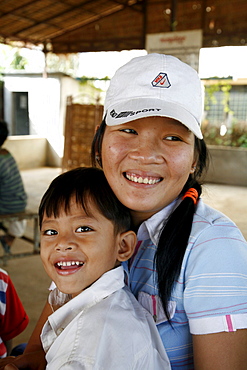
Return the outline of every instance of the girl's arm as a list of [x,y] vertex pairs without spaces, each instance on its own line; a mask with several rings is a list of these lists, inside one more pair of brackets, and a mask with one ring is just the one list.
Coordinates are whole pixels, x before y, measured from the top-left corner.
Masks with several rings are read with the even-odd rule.
[[41,314],[39,319],[29,340],[25,350],[24,353],[25,354],[36,351],[41,350],[43,351],[42,345],[41,343],[40,336],[42,329],[44,325],[47,320],[48,316],[52,314],[52,310],[48,302],[46,302],[46,303]]
[[247,329],[240,329],[234,332],[224,332],[202,335],[193,335],[193,346],[195,370],[247,370]]

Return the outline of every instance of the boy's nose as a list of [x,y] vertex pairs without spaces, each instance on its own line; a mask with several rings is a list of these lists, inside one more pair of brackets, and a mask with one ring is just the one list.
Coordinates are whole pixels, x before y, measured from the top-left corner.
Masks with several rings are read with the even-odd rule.
[[72,239],[67,236],[61,236],[58,241],[55,247],[57,251],[61,251],[72,250],[76,248],[76,244],[72,241]]

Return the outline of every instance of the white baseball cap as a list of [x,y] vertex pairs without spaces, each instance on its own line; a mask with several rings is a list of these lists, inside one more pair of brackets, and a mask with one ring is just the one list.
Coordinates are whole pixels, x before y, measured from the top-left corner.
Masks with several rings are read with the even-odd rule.
[[203,100],[202,95],[202,84],[196,71],[188,65],[182,62],[177,58],[169,55],[159,54],[149,54],[144,56],[134,58],[129,62],[117,70],[111,81],[106,96],[104,110],[105,123],[109,126],[120,125],[141,118],[155,116],[169,117],[177,120],[183,124],[196,135],[199,139],[203,138],[200,126],[201,121]]

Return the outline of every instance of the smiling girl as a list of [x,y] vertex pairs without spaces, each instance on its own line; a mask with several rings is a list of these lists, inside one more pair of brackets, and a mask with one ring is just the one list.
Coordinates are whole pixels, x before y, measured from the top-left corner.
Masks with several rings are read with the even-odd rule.
[[202,111],[202,90],[199,78],[193,69],[172,56],[152,54],[134,59],[118,70],[112,80],[106,96],[104,119],[95,136],[92,148],[92,156],[94,163],[101,166],[112,189],[122,203],[130,209],[133,223],[138,237],[138,242],[134,255],[128,263],[123,263],[128,274],[128,284],[138,300],[153,316],[167,352],[173,369],[200,369],[206,370],[247,369],[247,283],[247,245],[241,233],[234,223],[222,214],[204,204],[200,197],[202,191],[201,178],[207,163],[207,149],[203,140],[200,126]]

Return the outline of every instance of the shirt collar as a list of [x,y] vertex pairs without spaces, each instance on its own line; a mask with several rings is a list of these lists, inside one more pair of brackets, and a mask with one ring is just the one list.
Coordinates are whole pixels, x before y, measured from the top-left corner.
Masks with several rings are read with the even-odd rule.
[[163,226],[166,222],[168,218],[175,208],[179,205],[180,201],[180,199],[176,198],[173,202],[168,205],[148,219],[141,224],[138,230],[137,235],[138,240],[142,240],[151,239],[152,243],[157,246],[159,238],[160,231],[161,231]]
[[[72,299],[66,302],[66,298],[69,295],[60,294],[65,298],[64,302],[66,303],[58,309],[52,314],[48,317],[48,321],[51,327],[58,335],[57,330],[66,327],[76,316],[80,312],[87,308],[91,307],[116,291],[124,287],[124,271],[122,265],[109,271],[104,274],[94,283],[88,288],[83,291],[78,295]],[[49,302],[53,301],[50,297]],[[52,292],[49,294],[54,295]]]

